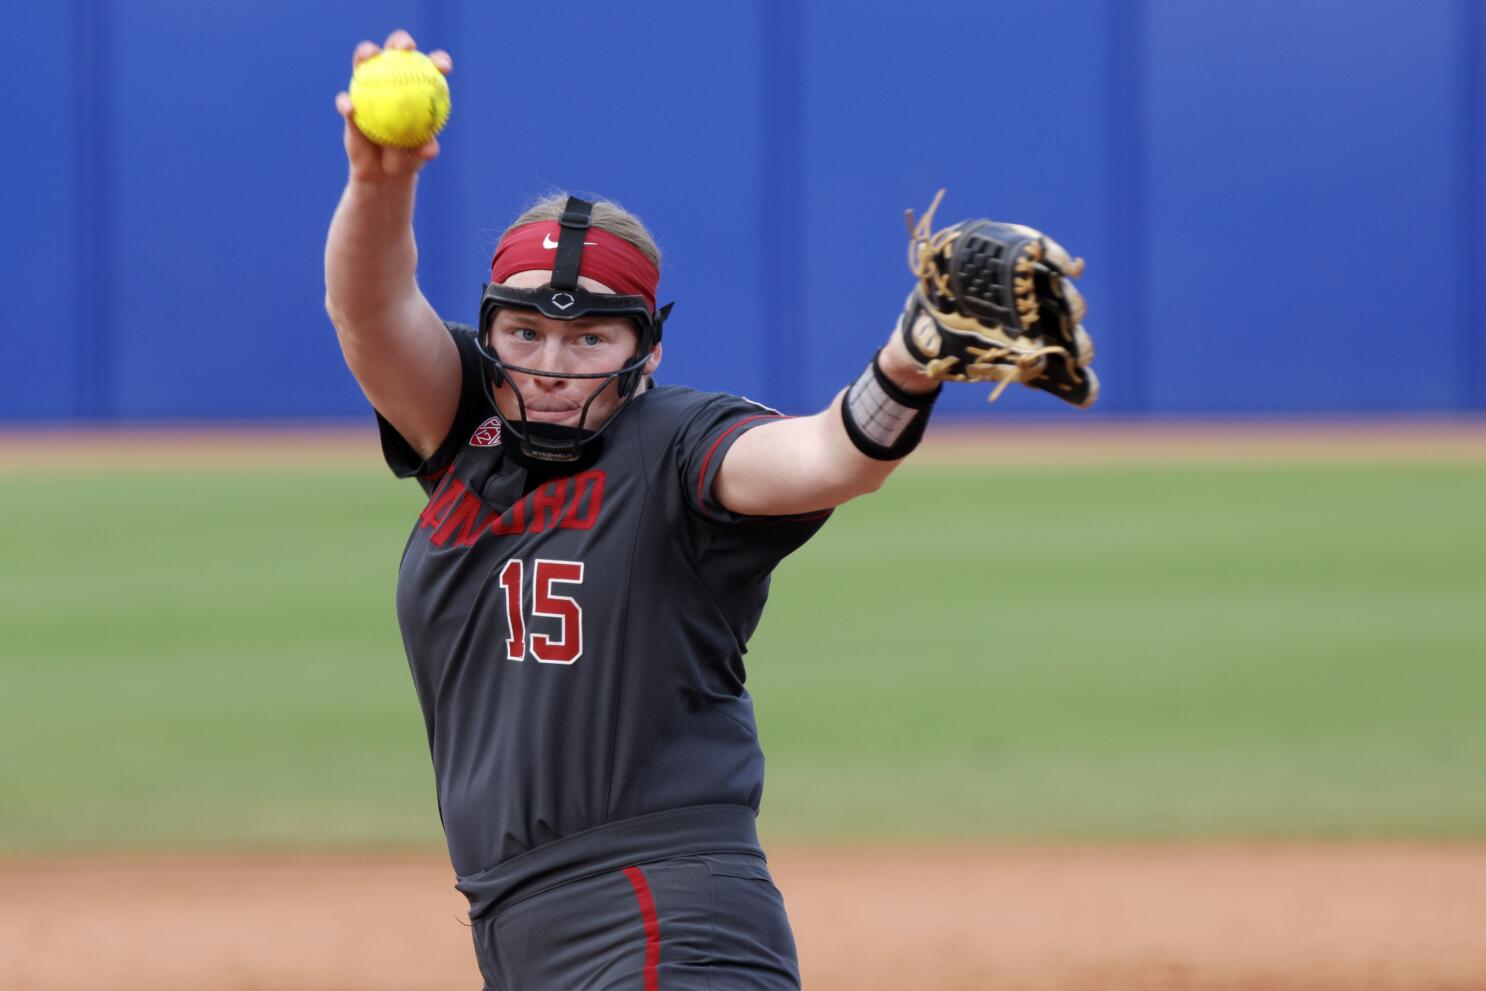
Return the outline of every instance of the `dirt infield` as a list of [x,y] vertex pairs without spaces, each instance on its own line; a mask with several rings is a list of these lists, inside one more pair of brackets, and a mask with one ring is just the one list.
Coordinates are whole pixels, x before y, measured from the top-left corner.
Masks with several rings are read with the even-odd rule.
[[[1008,420],[987,423],[949,420],[933,425],[923,447],[908,464],[1026,464],[1051,465],[1237,462],[1486,462],[1486,419],[1280,420],[1258,421],[1095,421],[1077,424]],[[0,474],[44,469],[247,470],[314,468],[381,468],[376,432],[369,424],[268,427],[256,426],[129,427],[0,429]]]
[[[794,919],[807,988],[817,991],[901,991],[905,989],[1212,989],[1216,991],[1463,991],[1486,988],[1486,846],[1299,846],[1154,846],[1054,849],[782,848],[771,860]],[[310,991],[475,988],[480,985],[446,861],[434,857],[330,858],[294,857],[226,859],[94,859],[0,863],[0,988],[16,991],[110,988]]]

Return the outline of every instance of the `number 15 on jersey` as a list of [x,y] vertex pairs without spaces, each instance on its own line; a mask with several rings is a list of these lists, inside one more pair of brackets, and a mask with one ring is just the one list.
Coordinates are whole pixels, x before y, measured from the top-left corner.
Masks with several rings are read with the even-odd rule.
[[[543,559],[535,559],[530,566],[522,559],[512,558],[504,564],[499,575],[508,623],[509,636],[506,642],[506,658],[515,661],[524,660],[528,650],[539,663],[572,665],[581,655],[583,642],[582,629],[582,609],[576,598],[558,593],[553,587],[560,585],[581,585],[584,579],[584,562]],[[532,616],[557,619],[558,631],[556,636],[533,632],[528,634],[525,616],[526,574],[531,573]]]

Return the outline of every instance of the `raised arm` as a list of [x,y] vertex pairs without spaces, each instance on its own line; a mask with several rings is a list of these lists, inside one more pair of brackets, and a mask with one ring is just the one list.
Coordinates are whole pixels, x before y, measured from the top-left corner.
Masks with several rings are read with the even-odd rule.
[[[415,282],[417,252],[412,225],[418,171],[440,151],[436,139],[412,151],[375,145],[353,125],[354,108],[347,92],[336,96],[336,105],[344,120],[344,142],[349,164],[348,181],[331,223],[325,250],[326,308],[338,336],[345,360],[369,401],[424,458],[435,451],[453,423],[459,398],[460,368],[456,349],[442,322]],[[386,40],[387,48],[414,49],[413,38],[399,29]],[[356,47],[352,66],[380,51],[369,40]],[[445,75],[453,65],[446,52],[436,51],[429,56]]]

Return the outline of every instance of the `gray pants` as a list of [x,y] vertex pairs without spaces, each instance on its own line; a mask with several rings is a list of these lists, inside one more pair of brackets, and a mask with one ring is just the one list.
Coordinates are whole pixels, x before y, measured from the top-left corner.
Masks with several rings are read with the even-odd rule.
[[497,913],[474,922],[474,943],[486,991],[796,991],[800,983],[794,940],[782,899],[761,857],[744,854],[707,854],[656,861],[574,880],[501,906]]

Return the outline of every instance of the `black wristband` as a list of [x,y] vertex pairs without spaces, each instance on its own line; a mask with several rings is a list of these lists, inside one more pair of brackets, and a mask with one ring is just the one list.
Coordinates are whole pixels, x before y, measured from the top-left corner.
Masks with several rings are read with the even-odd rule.
[[933,405],[939,396],[942,386],[927,394],[910,394],[888,378],[879,366],[880,349],[867,367],[844,394],[841,406],[843,420],[848,437],[862,453],[876,460],[892,461],[902,459],[921,442]]

